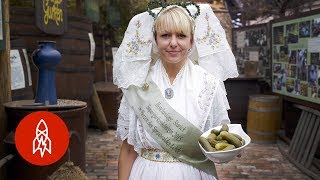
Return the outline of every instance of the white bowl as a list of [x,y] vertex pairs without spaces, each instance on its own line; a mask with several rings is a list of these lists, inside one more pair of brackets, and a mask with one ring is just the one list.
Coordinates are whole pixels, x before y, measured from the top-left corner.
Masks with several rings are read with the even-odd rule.
[[[242,137],[245,141],[245,144],[242,146],[241,147],[230,150],[224,151],[209,152],[204,149],[198,141],[200,148],[206,157],[210,159],[212,161],[216,163],[223,163],[228,162],[234,159],[243,149],[245,147],[251,142],[251,138],[243,131],[241,124],[228,124],[229,130],[229,132],[237,134]],[[219,126],[212,128],[204,133],[200,136],[207,138],[213,129],[220,130],[222,126]]]

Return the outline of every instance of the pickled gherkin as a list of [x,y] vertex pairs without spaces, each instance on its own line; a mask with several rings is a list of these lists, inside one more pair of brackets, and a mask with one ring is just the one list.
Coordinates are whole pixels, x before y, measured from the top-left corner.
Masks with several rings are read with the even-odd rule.
[[242,146],[245,145],[245,141],[242,137],[237,134],[229,132],[229,128],[227,124],[223,124],[220,130],[215,129],[211,130],[211,133],[206,138],[202,137],[199,138],[199,141],[202,146],[205,150],[209,152],[220,151],[225,151],[234,149]]
[[222,136],[219,134],[216,138],[216,140],[221,141],[222,140]]
[[224,149],[225,148],[229,145],[230,145],[230,144],[222,142],[219,143],[218,142],[215,146],[215,149],[219,151],[220,150]]
[[207,139],[210,143],[210,140],[215,140],[217,136],[218,135],[216,135],[213,133],[211,133],[207,138]]
[[228,146],[221,150],[223,151],[235,149],[235,146],[230,144],[228,144]]
[[245,145],[245,140],[243,138],[241,141],[242,145]]
[[242,137],[234,133],[232,133],[228,132],[238,138],[241,142],[242,141]]
[[215,129],[213,129],[212,131],[211,129],[211,133],[213,133],[217,135],[217,137],[220,133],[220,131]]
[[210,144],[205,137],[200,136],[199,139],[199,141],[202,146],[206,151],[211,152],[215,151],[215,150]]
[[226,125],[228,124],[223,124],[220,130],[220,134],[222,131],[227,131],[228,133],[229,129],[230,128]]
[[236,137],[228,132],[224,131],[219,134],[223,137],[221,138],[226,140],[231,144],[238,148],[239,147],[243,146],[242,145],[241,141]]
[[212,144],[216,144],[215,140],[216,142],[215,138],[216,140],[216,135],[213,133],[212,133],[206,138],[209,143],[210,143],[213,148],[215,146]]

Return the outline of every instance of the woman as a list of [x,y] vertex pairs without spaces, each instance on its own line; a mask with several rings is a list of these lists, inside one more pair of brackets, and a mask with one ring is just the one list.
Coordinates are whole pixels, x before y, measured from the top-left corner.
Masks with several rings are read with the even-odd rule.
[[[195,21],[189,14],[196,14],[196,8],[188,10],[176,5],[163,8],[153,21],[152,17],[147,13],[143,13],[134,17],[131,21],[127,30],[126,35],[117,53],[114,63],[114,83],[121,87],[124,93],[119,110],[117,134],[123,141],[120,152],[119,161],[119,180],[132,179],[153,179],[162,180],[173,179],[178,180],[217,179],[214,164],[205,160],[196,141],[203,131],[230,121],[227,113],[228,105],[225,91],[220,82],[227,77],[236,77],[237,73],[234,58],[229,48],[220,49],[217,47],[219,53],[207,49],[217,45],[226,44],[225,35],[220,33],[220,37],[209,37],[207,32],[196,34],[198,23],[202,23],[206,30],[211,33],[211,23],[205,24],[213,14],[209,5],[201,5],[199,11],[204,13],[199,15]],[[203,66],[208,65],[211,70],[211,74],[196,64],[191,61],[195,61]],[[225,70],[217,77],[211,75]],[[212,63],[211,58],[216,57],[216,62]],[[213,42],[219,38],[223,41]],[[188,57],[197,57],[190,60]],[[201,17],[206,21],[202,22]],[[222,29],[219,23],[218,28]]]

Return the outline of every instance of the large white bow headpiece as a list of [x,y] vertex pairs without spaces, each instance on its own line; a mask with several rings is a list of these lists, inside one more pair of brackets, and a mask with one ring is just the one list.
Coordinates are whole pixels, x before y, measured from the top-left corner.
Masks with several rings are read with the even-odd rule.
[[[114,83],[120,88],[126,88],[131,85],[142,86],[145,82],[152,60],[158,60],[158,52],[153,33],[153,29],[154,19],[148,12],[144,12],[133,17],[130,22],[127,29],[123,40],[114,58],[113,67],[113,77]],[[234,55],[231,50],[226,38],[225,32],[217,18],[208,4],[199,4],[200,9],[200,13],[195,20],[194,43],[192,50],[189,55],[189,59],[196,63],[222,81],[224,81],[229,78],[237,77],[238,73]],[[186,6],[191,14],[195,14],[197,10],[194,6]],[[151,10],[157,13],[162,9],[159,8]],[[165,7],[170,9],[171,6]]]

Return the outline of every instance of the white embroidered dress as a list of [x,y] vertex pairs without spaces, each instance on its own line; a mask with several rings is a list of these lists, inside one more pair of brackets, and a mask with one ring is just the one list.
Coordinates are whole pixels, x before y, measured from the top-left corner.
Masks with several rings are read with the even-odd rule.
[[[165,89],[172,88],[174,92],[173,98],[167,100],[168,104],[185,118],[202,131],[205,131],[212,127],[230,122],[227,111],[228,105],[227,99],[224,91],[221,87],[219,80],[208,73],[199,66],[193,64],[189,59],[178,74],[172,85],[170,85],[168,77],[161,62],[158,60],[149,72],[153,80],[159,87],[165,99]],[[144,180],[170,180],[210,180],[216,178],[189,165],[178,162],[159,162],[151,161],[140,156],[138,156],[133,165],[129,179],[135,180],[139,179]],[[123,140],[127,139],[128,143],[132,145],[137,153],[141,153],[141,149],[158,149],[162,150],[161,146],[152,138],[142,126],[134,111],[130,106],[124,96],[119,109],[118,125],[117,130],[117,136]]]

